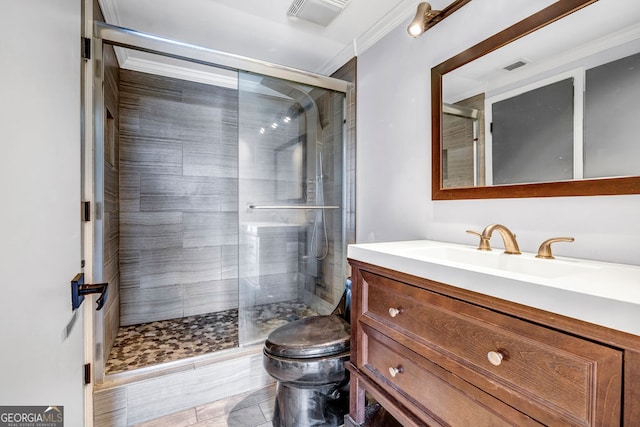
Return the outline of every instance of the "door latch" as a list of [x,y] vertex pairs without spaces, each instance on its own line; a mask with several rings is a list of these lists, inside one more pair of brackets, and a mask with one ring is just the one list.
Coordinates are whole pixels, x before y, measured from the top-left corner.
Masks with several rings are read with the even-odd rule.
[[84,273],[79,273],[71,280],[72,309],[75,310],[80,307],[80,306],[84,300],[84,296],[90,294],[101,294],[96,301],[97,306],[95,310],[101,310],[106,302],[108,295],[108,283],[92,284],[84,284]]

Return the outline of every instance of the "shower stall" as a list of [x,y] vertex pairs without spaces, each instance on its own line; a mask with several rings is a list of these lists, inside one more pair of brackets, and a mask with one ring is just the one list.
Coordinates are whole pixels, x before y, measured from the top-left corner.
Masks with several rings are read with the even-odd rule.
[[346,236],[353,228],[348,206],[353,206],[353,181],[347,182],[348,125],[347,98],[351,86],[343,81],[215,52],[99,23],[96,30],[103,46],[96,59],[101,68],[94,83],[95,135],[94,171],[96,212],[94,228],[94,278],[110,282],[110,295],[104,310],[96,313],[94,324],[96,346],[95,363],[105,377],[194,356],[203,357],[212,352],[260,346],[269,332],[284,323],[305,316],[328,313],[340,299],[346,277]]

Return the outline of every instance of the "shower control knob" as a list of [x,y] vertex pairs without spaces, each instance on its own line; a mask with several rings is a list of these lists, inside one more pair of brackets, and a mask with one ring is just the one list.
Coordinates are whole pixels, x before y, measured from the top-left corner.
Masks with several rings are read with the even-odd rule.
[[399,367],[389,367],[388,371],[391,376],[392,377],[396,377],[396,375],[403,372],[403,370],[402,368],[398,366]]
[[388,312],[391,317],[394,318],[401,312],[400,309],[394,308],[393,307],[388,309]]

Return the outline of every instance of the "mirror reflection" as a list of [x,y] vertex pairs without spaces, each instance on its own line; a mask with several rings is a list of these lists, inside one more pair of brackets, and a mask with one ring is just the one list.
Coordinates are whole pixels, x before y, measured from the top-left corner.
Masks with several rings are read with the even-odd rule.
[[568,16],[462,66],[442,75],[441,134],[441,185],[444,189],[484,186],[555,182],[640,175],[640,150],[638,126],[640,110],[640,9],[633,2],[617,0],[601,0]]

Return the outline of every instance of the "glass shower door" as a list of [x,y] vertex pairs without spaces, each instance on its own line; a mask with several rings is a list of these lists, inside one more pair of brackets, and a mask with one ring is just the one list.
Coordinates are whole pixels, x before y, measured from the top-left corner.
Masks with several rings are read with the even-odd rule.
[[341,288],[344,274],[343,189],[343,146],[344,94],[255,74],[240,72],[238,85],[239,97],[239,235],[239,345],[247,345],[264,340],[270,331],[287,322],[325,311],[337,301],[335,287]]

